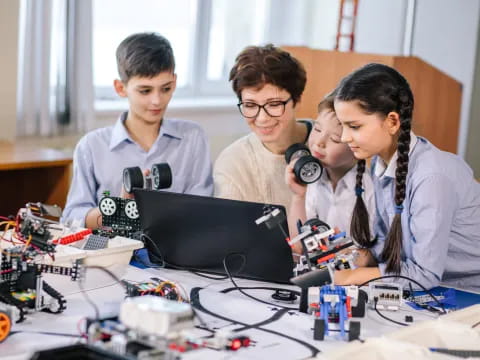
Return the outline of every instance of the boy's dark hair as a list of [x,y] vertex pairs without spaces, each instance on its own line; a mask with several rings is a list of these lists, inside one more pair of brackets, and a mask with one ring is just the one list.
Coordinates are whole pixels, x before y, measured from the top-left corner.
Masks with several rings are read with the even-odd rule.
[[[396,70],[386,65],[371,63],[355,71],[343,79],[337,88],[336,100],[345,101],[356,101],[361,108],[368,114],[373,114],[377,113],[386,116],[391,112],[395,112],[399,115],[400,123],[400,130],[397,147],[398,156],[396,173],[395,194],[395,214],[381,257],[382,261],[386,261],[386,268],[388,272],[400,273],[401,267],[402,237],[401,214],[406,191],[406,181],[408,170],[411,124],[414,105],[414,98],[407,80]],[[362,221],[355,225],[355,230],[352,226],[352,236],[363,246],[368,246],[370,241],[368,224]],[[355,206],[354,214],[362,211],[361,207]],[[364,171],[360,166],[360,162],[357,175]],[[361,217],[365,214],[356,214]]]
[[173,73],[175,69],[175,61],[172,48],[169,41],[164,37],[157,33],[137,33],[129,36],[120,43],[116,51],[117,66],[119,75],[122,82],[126,83],[134,76],[146,77],[150,78],[155,76],[162,72],[169,71]]
[[242,90],[248,87],[262,88],[266,84],[271,84],[288,91],[292,98],[294,105],[299,101],[304,90],[306,82],[306,73],[302,64],[287,52],[270,44],[263,46],[250,46],[244,49],[237,57],[235,63],[230,72],[229,80],[232,81],[232,87],[238,98],[241,102],[241,94]]

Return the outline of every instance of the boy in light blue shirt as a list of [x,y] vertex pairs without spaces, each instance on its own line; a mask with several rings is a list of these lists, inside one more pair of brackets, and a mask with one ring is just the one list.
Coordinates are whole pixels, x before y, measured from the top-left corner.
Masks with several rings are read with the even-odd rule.
[[77,145],[74,154],[73,178],[62,219],[64,221],[79,220],[81,224],[89,228],[99,227],[101,215],[98,205],[104,191],[109,190],[112,196],[127,196],[122,185],[123,168],[137,166],[144,170],[150,169],[153,164],[166,162],[171,166],[173,178],[172,185],[168,190],[175,192],[209,196],[213,195],[213,185],[210,155],[206,135],[199,125],[189,121],[163,118],[176,86],[175,62],[172,49],[168,40],[156,33],[139,33],[127,37],[119,46],[116,53],[118,70],[120,79],[114,80],[114,88],[119,96],[127,98],[129,103],[129,111],[121,114],[115,125],[90,132],[83,137]]

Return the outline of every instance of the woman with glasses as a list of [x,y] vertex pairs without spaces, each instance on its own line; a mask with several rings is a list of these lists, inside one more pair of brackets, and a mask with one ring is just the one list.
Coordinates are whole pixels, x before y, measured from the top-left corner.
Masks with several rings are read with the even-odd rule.
[[288,209],[292,195],[284,180],[286,164],[284,154],[287,148],[294,143],[305,143],[312,127],[311,121],[297,121],[295,113],[296,106],[300,100],[306,83],[306,73],[301,63],[287,52],[272,45],[265,46],[251,46],[244,49],[237,57],[230,74],[233,89],[239,99],[238,108],[252,132],[231,144],[219,155],[214,168],[215,196],[224,198],[283,205]]

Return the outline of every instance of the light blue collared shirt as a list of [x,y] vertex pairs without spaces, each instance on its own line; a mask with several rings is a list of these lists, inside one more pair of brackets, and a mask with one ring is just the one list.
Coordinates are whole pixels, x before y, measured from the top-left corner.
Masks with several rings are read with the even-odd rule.
[[[401,269],[401,275],[413,278],[427,288],[431,288],[441,284],[469,290],[480,291],[480,184],[474,179],[472,169],[457,155],[441,151],[425,139],[412,135],[404,207],[401,215],[403,238],[403,245]],[[395,214],[395,183],[396,157],[394,156],[387,167],[379,157],[372,159],[372,173],[374,181],[376,205],[375,233],[378,237],[378,242],[371,252],[378,260],[383,249],[387,234]],[[380,262],[379,266],[382,275],[388,275],[385,270],[386,264]],[[409,281],[399,280],[405,286]]]
[[83,225],[88,211],[98,205],[104,191],[109,190],[112,196],[119,196],[122,188],[122,179],[123,169],[127,167],[139,166],[142,170],[150,169],[153,164],[165,162],[170,165],[173,177],[172,186],[167,191],[209,196],[213,196],[213,188],[212,169],[209,149],[206,136],[202,128],[197,124],[191,121],[168,119],[163,120],[158,137],[148,152],[142,149],[129,135],[124,125],[127,114],[125,111],[120,117],[114,126],[98,129],[87,134],[79,141],[74,152],[73,171],[73,176],[62,221],[77,220]]

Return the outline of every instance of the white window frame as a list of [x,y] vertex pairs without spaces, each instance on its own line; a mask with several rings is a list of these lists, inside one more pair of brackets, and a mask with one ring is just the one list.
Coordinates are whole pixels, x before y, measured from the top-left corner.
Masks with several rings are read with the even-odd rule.
[[[227,73],[222,79],[216,80],[207,80],[208,54],[209,48],[212,8],[212,0],[197,0],[196,7],[196,21],[192,55],[189,61],[189,78],[185,87],[177,88],[175,95],[175,99],[184,104],[186,99],[197,99],[197,101],[202,99],[221,98],[227,98],[231,99],[234,95],[231,89]],[[278,15],[284,8],[286,13],[290,7],[284,7],[280,5],[286,0],[280,0],[272,1],[270,0],[267,5],[267,9],[266,14],[270,14],[266,20],[267,26],[265,27],[264,42],[268,42],[276,37],[270,35],[278,30],[270,26],[271,21],[270,18]],[[101,95],[96,97],[96,108],[107,108],[116,103],[124,103],[114,93],[113,88],[104,87],[95,87],[95,93]],[[270,11],[271,7],[275,7],[274,11]]]

